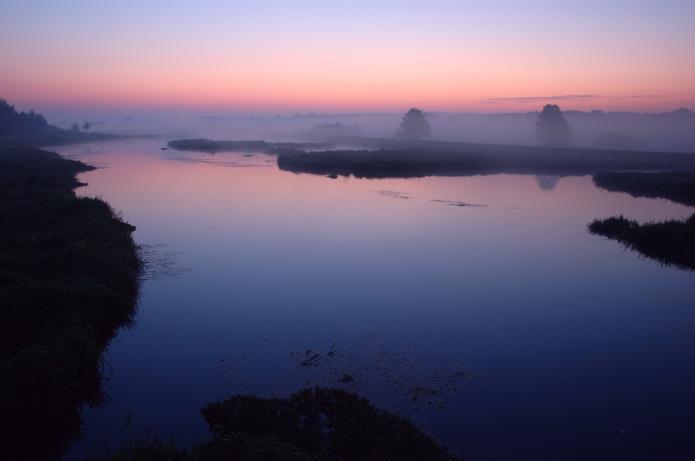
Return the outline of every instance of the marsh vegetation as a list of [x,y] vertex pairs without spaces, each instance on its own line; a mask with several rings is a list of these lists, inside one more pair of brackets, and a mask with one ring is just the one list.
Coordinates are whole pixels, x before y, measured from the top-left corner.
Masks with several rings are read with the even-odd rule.
[[278,149],[278,166],[283,170],[302,173],[364,177],[369,178],[441,176],[463,176],[508,173],[570,175],[594,174],[614,170],[650,171],[659,170],[695,169],[695,156],[687,154],[620,151],[546,147],[511,146],[433,141],[413,141],[362,138],[352,139],[353,143],[377,150],[341,150],[308,152],[295,149]]
[[131,234],[135,228],[125,222],[104,202],[97,199],[76,197],[72,189],[80,185],[74,175],[92,168],[80,162],[65,159],[53,153],[29,149],[0,150],[0,257],[0,302],[3,320],[0,324],[0,425],[4,428],[0,436],[4,455],[13,460],[42,460],[60,454],[81,431],[81,406],[101,403],[102,353],[118,327],[131,322],[135,308],[141,264]]
[[595,220],[588,227],[590,232],[599,235],[621,242],[627,248],[638,252],[665,265],[674,265],[678,267],[695,270],[695,214],[684,220],[672,220],[642,224],[621,216]]
[[593,177],[594,182],[597,186],[610,191],[627,193],[634,197],[661,198],[691,206],[695,205],[695,171],[674,171],[672,172],[613,172],[598,174]]
[[160,460],[201,461],[223,460],[252,461],[262,460],[295,461],[347,460],[378,461],[387,459],[408,461],[425,460],[440,461],[457,459],[444,448],[405,419],[390,413],[378,410],[367,401],[352,393],[342,390],[316,387],[303,389],[286,399],[257,397],[252,395],[236,395],[219,402],[209,404],[202,409],[202,414],[212,434],[212,439],[189,450],[177,448],[174,443],[167,443],[157,439],[132,443],[114,455],[103,457],[99,461],[156,461]]
[[221,152],[244,152],[255,151],[273,154],[282,149],[327,149],[335,146],[331,143],[317,143],[309,142],[305,143],[285,142],[270,142],[262,140],[222,140],[218,141],[200,138],[202,139],[187,139],[173,140],[168,142],[168,147],[178,150],[189,151],[196,151],[212,153]]

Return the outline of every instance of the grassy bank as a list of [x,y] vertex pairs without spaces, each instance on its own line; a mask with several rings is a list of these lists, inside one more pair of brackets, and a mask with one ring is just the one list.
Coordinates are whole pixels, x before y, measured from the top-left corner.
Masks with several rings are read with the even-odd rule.
[[278,151],[278,164],[281,169],[294,172],[328,175],[351,175],[368,178],[442,176],[459,176],[506,173],[529,174],[578,175],[596,174],[608,171],[622,170],[641,171],[668,170],[695,170],[695,155],[685,154],[638,152],[585,149],[500,145],[429,141],[412,141],[360,138],[352,138],[343,141],[364,147],[373,148],[377,150],[344,150],[313,152],[302,152],[295,149]]
[[54,153],[29,149],[0,149],[0,303],[3,320],[0,324],[0,420],[3,455],[10,459],[46,459],[62,451],[81,430],[80,409],[84,403],[97,404],[103,398],[101,390],[101,354],[117,328],[131,321],[137,299],[140,264],[131,234],[134,227],[122,221],[106,203],[97,199],[76,197],[72,189],[79,185],[74,175],[92,168],[80,162],[64,159]]
[[695,270],[695,214],[686,220],[672,220],[663,222],[642,224],[627,219],[622,216],[593,221],[588,227],[590,232],[599,235],[621,242],[628,248],[636,251],[645,256],[656,260],[666,265],[673,265],[683,268]]
[[303,390],[286,399],[265,399],[254,396],[240,395],[203,407],[202,414],[212,433],[212,439],[189,450],[178,449],[172,441],[168,443],[157,439],[132,443],[114,455],[103,457],[100,461],[219,461],[225,460],[244,461],[316,461],[337,460],[371,461],[394,460],[405,461],[428,460],[432,461],[457,460],[454,456],[403,418],[376,409],[368,402],[351,393],[334,389],[314,388]]
[[218,141],[206,139],[182,139],[167,142],[169,147],[177,150],[207,152],[207,153],[226,152],[262,152],[270,154],[275,154],[277,150],[286,149],[327,149],[334,146],[330,143],[315,143],[309,142],[305,143],[283,142],[269,142],[261,140],[239,140]]
[[595,175],[593,179],[597,186],[610,191],[627,193],[634,197],[663,198],[687,205],[695,206],[695,171],[676,171],[674,172],[655,172],[651,173],[629,172],[613,172]]

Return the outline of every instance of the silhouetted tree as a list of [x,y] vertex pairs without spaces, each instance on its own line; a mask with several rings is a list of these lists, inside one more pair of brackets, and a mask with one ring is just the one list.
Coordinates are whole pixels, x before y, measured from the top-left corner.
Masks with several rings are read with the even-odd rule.
[[89,122],[85,121],[82,126],[82,129],[85,130],[89,130],[91,128],[91,124]]
[[416,108],[411,108],[403,117],[399,128],[396,133],[397,137],[413,140],[419,140],[425,137],[429,137],[431,133],[431,129],[425,113],[421,110]]
[[571,129],[563,115],[558,105],[548,104],[543,107],[536,123],[536,134],[541,143],[547,145],[568,145],[571,135]]
[[70,131],[71,130],[73,132],[79,132],[79,125],[76,123],[74,123],[71,127]]

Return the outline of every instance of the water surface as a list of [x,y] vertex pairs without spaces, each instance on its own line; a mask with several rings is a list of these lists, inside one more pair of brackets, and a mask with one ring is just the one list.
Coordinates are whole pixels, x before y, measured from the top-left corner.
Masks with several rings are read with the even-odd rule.
[[[54,150],[102,168],[81,176],[88,184],[78,194],[103,197],[137,227],[134,237],[152,262],[143,285],[136,326],[119,334],[107,351],[107,391],[113,401],[103,408],[86,412],[85,438],[68,455],[73,459],[115,448],[130,436],[156,433],[187,445],[208,435],[198,411],[202,405],[240,391],[283,396],[306,384],[334,384],[347,371],[355,381],[341,384],[370,398],[377,406],[406,415],[427,432],[467,459],[574,459],[593,453],[594,459],[631,454],[640,459],[676,446],[695,432],[695,305],[694,273],[661,266],[585,230],[592,219],[619,214],[642,221],[690,216],[693,209],[661,200],[641,199],[597,189],[590,178],[507,175],[368,180],[291,174],[277,169],[274,158],[260,153],[211,154],[159,150],[165,140],[148,139],[66,146]],[[319,366],[300,366],[308,348],[321,353]],[[483,205],[471,207],[450,202]]]

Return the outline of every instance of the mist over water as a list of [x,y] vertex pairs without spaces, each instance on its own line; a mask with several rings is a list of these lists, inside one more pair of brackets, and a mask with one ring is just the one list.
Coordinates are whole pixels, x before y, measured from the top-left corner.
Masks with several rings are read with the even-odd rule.
[[[541,456],[549,450],[568,459],[584,457],[597,446],[607,453],[631,453],[645,434],[657,434],[654,448],[681,434],[693,405],[688,397],[695,382],[690,339],[695,318],[690,301],[695,293],[691,273],[661,266],[585,231],[591,219],[621,214],[641,222],[689,216],[691,207],[596,189],[590,177],[513,175],[372,180],[295,174],[277,169],[274,157],[258,152],[208,154],[161,149],[169,138],[137,139],[59,147],[59,153],[101,167],[79,177],[90,185],[78,190],[80,195],[103,197],[137,227],[133,238],[146,249],[148,264],[135,326],[120,333],[106,354],[108,406],[87,412],[85,438],[73,447],[69,460],[114,449],[133,436],[155,433],[186,445],[207,437],[198,413],[203,404],[241,391],[282,397],[305,385],[334,385],[358,392],[380,407],[406,416],[457,453],[475,459],[510,459]],[[188,135],[211,135],[204,122],[189,129]],[[247,133],[243,138],[272,138],[259,128],[258,136]],[[219,122],[220,139],[226,137],[227,122]],[[355,380],[340,381],[346,373]],[[641,414],[633,413],[638,400]]]
[[[263,139],[273,141],[288,141],[305,139],[315,125],[338,122],[360,128],[363,137],[393,137],[403,113],[393,112],[367,113],[345,113],[303,112],[274,114],[265,112],[249,113],[217,110],[93,109],[63,109],[47,108],[44,112],[50,122],[67,129],[75,122],[81,124],[87,120],[91,125],[91,131],[100,132],[164,135],[172,138],[191,137],[202,137],[220,140],[241,139]],[[664,113],[608,112],[597,111],[585,112],[566,110],[564,114],[572,131],[570,146],[582,148],[590,147],[631,150],[686,152],[695,153],[695,114],[687,109]],[[477,114],[469,113],[429,112],[423,106],[432,127],[431,139],[480,143],[538,145],[535,130],[538,112]],[[601,143],[600,135],[608,136],[609,142]]]

